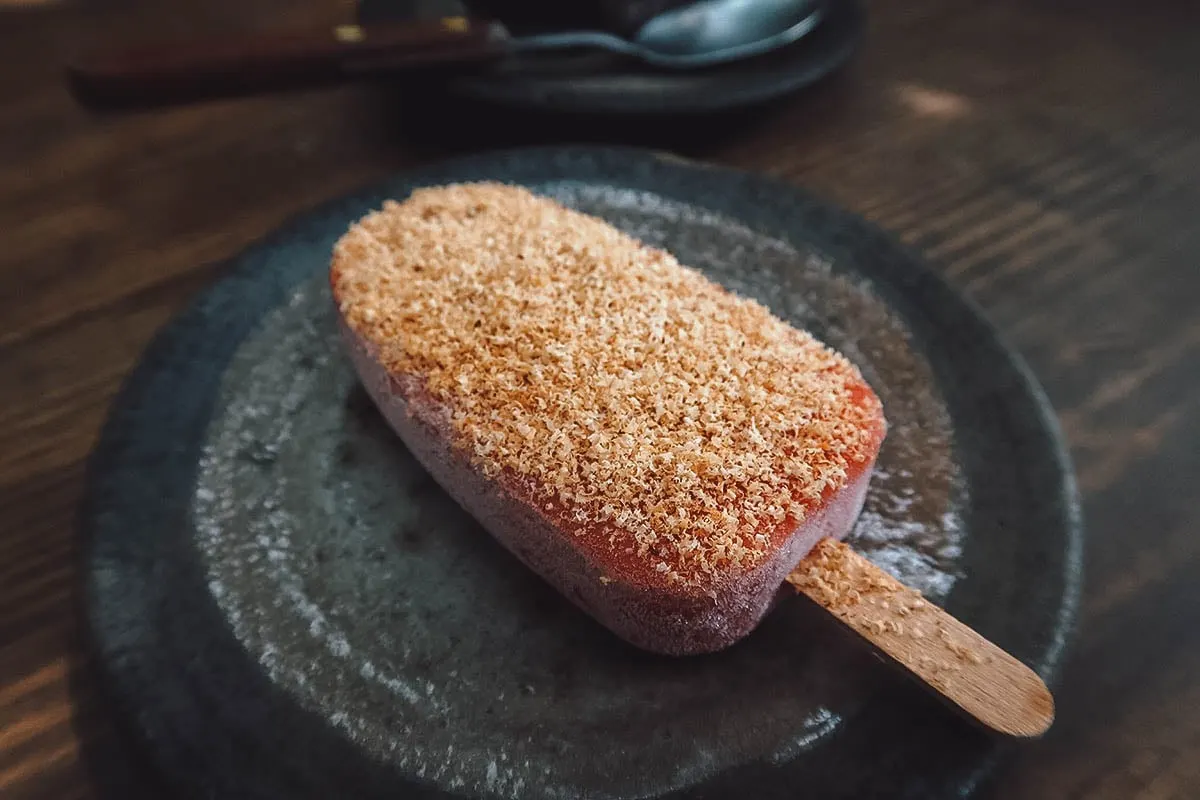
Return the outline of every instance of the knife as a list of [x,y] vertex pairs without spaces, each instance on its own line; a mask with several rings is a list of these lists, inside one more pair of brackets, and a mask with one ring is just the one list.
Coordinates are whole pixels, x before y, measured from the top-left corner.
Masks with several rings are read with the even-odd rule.
[[329,28],[264,33],[258,32],[209,39],[174,42],[166,41],[100,51],[82,55],[67,65],[71,88],[80,100],[91,105],[155,104],[215,96],[244,95],[390,75],[406,69],[454,65],[471,66],[500,59],[509,51],[510,34],[499,22],[461,15],[394,23],[340,25]]

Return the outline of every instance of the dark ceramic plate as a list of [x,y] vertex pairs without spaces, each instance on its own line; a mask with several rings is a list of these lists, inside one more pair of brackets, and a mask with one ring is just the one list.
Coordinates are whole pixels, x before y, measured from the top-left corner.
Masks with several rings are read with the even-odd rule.
[[230,273],[157,338],[116,403],[93,463],[85,512],[90,620],[100,661],[134,728],[169,776],[201,797],[321,798],[334,797],[947,797],[967,794],[996,759],[999,745],[887,670],[806,600],[785,601],[748,639],[717,655],[675,660],[634,651],[577,611],[501,549],[430,480],[376,415],[339,351],[325,275],[331,245],[350,223],[389,197],[403,197],[416,186],[484,178],[521,183],[608,219],[821,336],[856,361],[883,398],[892,427],[852,542],[880,564],[944,602],[951,611],[1052,680],[1061,658],[1080,586],[1081,532],[1071,473],[1049,406],[1027,371],[971,306],[889,238],[855,217],[771,180],[628,149],[529,149],[469,158],[410,173],[304,216],[239,258]]
[[[657,115],[711,113],[759,105],[810,86],[843,66],[857,49],[865,29],[865,11],[858,0],[830,0],[819,25],[799,41],[770,54],[736,63],[698,70],[670,71],[641,66],[604,54],[529,57],[513,60],[480,75],[456,78],[447,87],[460,96],[499,105],[544,111],[598,114]],[[424,5],[420,0],[362,0],[360,18],[367,22],[408,16]]]

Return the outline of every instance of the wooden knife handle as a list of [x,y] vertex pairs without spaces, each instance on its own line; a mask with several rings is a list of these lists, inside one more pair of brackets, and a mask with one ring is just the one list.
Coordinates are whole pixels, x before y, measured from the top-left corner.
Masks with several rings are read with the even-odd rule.
[[205,40],[148,43],[86,55],[67,66],[72,86],[80,100],[95,104],[156,104],[315,86],[361,77],[376,76],[437,65],[470,64],[497,58],[505,52],[508,37],[502,25],[465,17],[450,17],[439,20],[377,26],[347,25],[324,29],[249,34]]

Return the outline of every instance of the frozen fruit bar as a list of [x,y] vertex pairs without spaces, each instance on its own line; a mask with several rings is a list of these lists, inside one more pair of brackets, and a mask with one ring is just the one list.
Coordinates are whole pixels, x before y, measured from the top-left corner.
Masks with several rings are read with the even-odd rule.
[[602,624],[635,645],[667,654],[689,654],[722,649],[751,632],[766,612],[786,575],[821,537],[844,537],[858,515],[886,425],[879,400],[848,360],[752,301],[736,296],[658,249],[648,247],[606,223],[516,187],[484,183],[423,189],[360,220],[335,246],[330,279],[351,357],[366,388],[397,434],[442,486],[515,555]]

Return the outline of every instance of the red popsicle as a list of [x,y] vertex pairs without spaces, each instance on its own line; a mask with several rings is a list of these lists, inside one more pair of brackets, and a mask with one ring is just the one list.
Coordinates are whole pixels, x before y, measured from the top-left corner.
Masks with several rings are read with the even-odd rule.
[[886,425],[879,400],[848,360],[774,316],[762,305],[729,292],[660,250],[647,247],[603,222],[517,188],[493,183],[421,189],[403,203],[389,203],[354,226],[335,247],[330,279],[351,357],[369,393],[397,433],[441,485],[515,555],[620,637],[646,649],[678,655],[718,650],[749,634],[765,614],[785,577],[821,537],[844,537],[858,515]]

